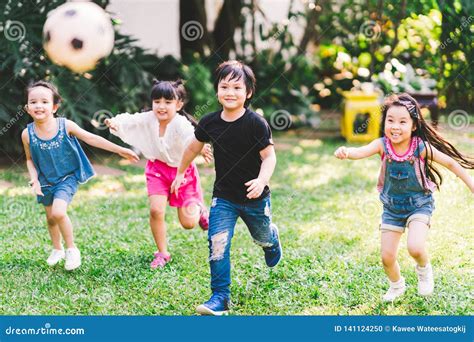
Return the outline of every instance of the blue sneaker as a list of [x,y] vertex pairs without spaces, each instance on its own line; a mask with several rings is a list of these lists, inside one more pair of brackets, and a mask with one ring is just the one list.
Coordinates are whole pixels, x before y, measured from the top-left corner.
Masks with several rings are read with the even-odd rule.
[[210,315],[217,316],[228,315],[229,311],[229,299],[221,295],[217,294],[213,294],[210,299],[203,304],[199,305],[196,309],[198,314],[205,315]]
[[278,227],[274,224],[272,224],[273,230],[276,236],[277,241],[273,246],[269,247],[263,247],[263,249],[265,253],[265,259],[267,266],[271,268],[276,266],[280,261],[283,255],[282,250],[281,243],[280,243]]

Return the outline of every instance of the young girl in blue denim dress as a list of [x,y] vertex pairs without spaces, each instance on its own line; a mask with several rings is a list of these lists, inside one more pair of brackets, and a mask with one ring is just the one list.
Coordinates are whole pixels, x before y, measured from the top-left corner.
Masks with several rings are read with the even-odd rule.
[[[48,227],[53,246],[53,250],[47,260],[48,265],[53,266],[65,258],[65,270],[73,270],[81,266],[81,254],[74,242],[72,224],[67,214],[67,208],[77,190],[78,183],[83,183],[95,175],[92,166],[80,145],[77,137],[90,145],[116,153],[132,161],[138,161],[137,155],[132,151],[112,143],[101,137],[85,131],[75,123],[64,118],[54,116],[59,107],[61,99],[57,90],[50,82],[38,81],[29,86],[26,91],[27,99],[26,110],[33,120],[23,131],[21,136],[26,156],[27,167],[31,181],[29,183],[39,203],[43,204],[45,208]],[[64,251],[61,242],[61,235],[66,243],[66,250]]]
[[383,137],[359,148],[351,148],[341,147],[336,150],[335,156],[340,159],[361,159],[377,154],[381,155],[382,163],[377,187],[383,207],[381,230],[381,250],[383,266],[389,279],[390,288],[383,297],[383,301],[393,301],[404,293],[406,288],[405,279],[401,276],[397,256],[399,241],[406,227],[408,227],[407,247],[409,253],[416,262],[415,270],[418,277],[418,293],[424,297],[433,294],[434,284],[432,267],[425,247],[432,213],[434,209],[433,191],[442,184],[442,176],[433,164],[433,161],[447,168],[463,181],[472,192],[474,192],[474,182],[465,169],[474,169],[474,160],[462,154],[427,124],[422,116],[419,105],[414,98],[407,94],[390,95],[386,100],[382,112],[382,127]]

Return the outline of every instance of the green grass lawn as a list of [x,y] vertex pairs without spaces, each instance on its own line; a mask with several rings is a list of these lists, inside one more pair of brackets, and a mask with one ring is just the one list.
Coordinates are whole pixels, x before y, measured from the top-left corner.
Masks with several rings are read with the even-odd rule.
[[[427,299],[417,296],[414,263],[406,251],[406,235],[402,239],[399,260],[409,287],[405,296],[394,304],[383,303],[380,298],[388,287],[379,256],[380,235],[378,228],[381,207],[375,187],[379,166],[378,157],[360,161],[338,161],[331,154],[342,141],[324,141],[285,134],[276,136],[278,165],[271,183],[272,193],[273,219],[279,225],[284,254],[282,262],[273,270],[266,268],[261,248],[255,245],[243,223],[239,219],[232,245],[232,315],[406,315],[473,315],[473,253],[474,233],[473,196],[461,181],[446,172],[443,187],[435,194],[436,206],[429,242],[429,249],[435,274],[435,294]],[[195,307],[210,296],[209,281],[207,234],[198,228],[186,231],[179,226],[175,210],[167,209],[168,237],[173,261],[162,270],[150,271],[149,263],[155,249],[148,223],[148,209],[144,176],[141,169],[133,166],[120,166],[117,159],[109,157],[103,163],[128,171],[126,176],[99,176],[81,187],[70,206],[69,213],[75,228],[76,242],[82,253],[83,266],[70,274],[63,269],[63,265],[51,268],[45,262],[51,248],[43,209],[29,192],[25,164],[0,171],[0,178],[14,183],[15,187],[0,191],[0,313],[4,315],[32,314],[195,315]],[[209,168],[200,173],[209,204],[214,175]],[[472,140],[452,136],[462,150],[474,154]]]

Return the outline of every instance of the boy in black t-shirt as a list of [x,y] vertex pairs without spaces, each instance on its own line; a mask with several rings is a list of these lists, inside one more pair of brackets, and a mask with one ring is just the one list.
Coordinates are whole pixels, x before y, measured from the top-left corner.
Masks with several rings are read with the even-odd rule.
[[253,72],[249,67],[238,61],[228,61],[220,64],[216,71],[215,87],[218,99],[224,110],[208,114],[201,119],[195,131],[195,137],[189,144],[183,155],[176,178],[170,190],[178,193],[179,187],[185,180],[184,171],[199,153],[206,142],[211,142],[213,146],[216,172],[209,222],[208,241],[209,241],[212,296],[208,301],[196,308],[199,314],[215,315],[227,314],[230,298],[231,269],[230,258],[230,247],[237,219],[241,217],[247,226],[255,242],[263,248],[267,265],[272,268],[278,264],[282,256],[282,252],[277,226],[271,222],[270,192],[268,183],[276,165],[276,158],[270,128],[265,120],[259,115],[247,108],[248,102],[254,94],[256,80]]

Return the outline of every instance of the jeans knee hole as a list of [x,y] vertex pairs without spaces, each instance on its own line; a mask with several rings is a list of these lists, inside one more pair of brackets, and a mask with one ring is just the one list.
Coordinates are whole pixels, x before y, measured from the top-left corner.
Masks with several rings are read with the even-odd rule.
[[228,239],[228,233],[229,232],[225,231],[224,232],[220,232],[215,234],[211,237],[211,252],[210,261],[215,261],[223,259]]

